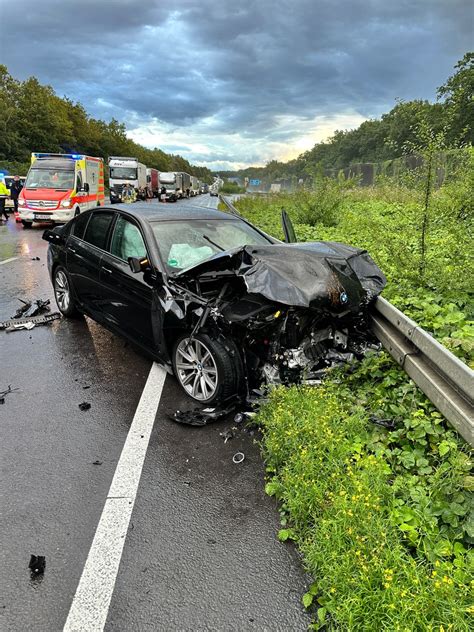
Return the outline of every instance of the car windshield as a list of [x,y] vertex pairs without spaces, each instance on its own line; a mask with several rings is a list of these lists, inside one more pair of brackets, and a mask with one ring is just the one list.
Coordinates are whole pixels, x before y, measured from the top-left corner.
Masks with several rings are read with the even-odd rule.
[[133,180],[137,180],[137,169],[132,167],[110,167],[110,179]]
[[58,189],[68,190],[73,188],[74,184],[74,170],[46,169],[31,168],[26,179],[26,188],[35,188]]
[[163,260],[171,271],[178,271],[196,265],[217,253],[246,245],[268,244],[270,240],[265,237],[246,223],[237,219],[233,220],[197,220],[152,222],[153,229],[160,251]]

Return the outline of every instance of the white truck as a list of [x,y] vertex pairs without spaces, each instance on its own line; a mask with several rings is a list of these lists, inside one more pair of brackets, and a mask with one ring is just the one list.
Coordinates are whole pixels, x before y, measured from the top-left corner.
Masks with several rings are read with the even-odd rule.
[[165,187],[166,191],[166,201],[175,202],[183,196],[183,187],[182,174],[178,172],[160,172],[159,176],[160,182],[160,188]]
[[182,180],[182,190],[183,194],[182,197],[187,197],[187,192],[189,189],[189,195],[191,195],[191,177],[188,173],[184,172],[180,172],[180,173]]
[[122,202],[122,190],[125,184],[129,184],[134,188],[137,199],[146,199],[148,194],[147,179],[147,169],[145,165],[139,162],[137,158],[131,157],[110,156],[108,160],[109,172],[109,179],[110,199],[111,203]]
[[191,176],[191,194],[192,196],[196,196],[200,194],[200,184],[198,178],[195,176]]

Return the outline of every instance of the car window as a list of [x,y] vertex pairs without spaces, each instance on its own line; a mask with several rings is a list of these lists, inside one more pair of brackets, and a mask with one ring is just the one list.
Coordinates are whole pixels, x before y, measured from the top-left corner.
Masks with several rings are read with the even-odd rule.
[[114,213],[101,212],[99,213],[94,213],[91,218],[87,226],[84,237],[85,241],[103,250],[105,249],[107,238],[107,234],[114,215]]
[[268,245],[270,241],[253,228],[241,220],[229,220],[197,220],[153,222],[152,227],[163,259],[170,269],[182,269],[195,265],[219,252],[246,245]]
[[83,238],[85,228],[91,215],[90,213],[83,213],[76,218],[72,224],[71,230],[71,234],[81,239]]
[[130,257],[135,257],[142,258],[147,256],[146,248],[140,231],[137,226],[122,216],[119,216],[115,225],[111,243],[110,252],[117,257],[125,261]]

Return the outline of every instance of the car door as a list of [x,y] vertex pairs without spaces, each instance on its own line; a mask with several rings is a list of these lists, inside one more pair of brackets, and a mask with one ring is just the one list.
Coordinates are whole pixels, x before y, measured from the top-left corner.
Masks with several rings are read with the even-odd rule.
[[103,301],[102,305],[105,319],[143,346],[154,347],[152,324],[152,287],[144,281],[144,273],[133,273],[128,263],[128,257],[148,257],[145,240],[138,224],[132,219],[122,214],[118,214],[113,230],[108,251],[102,256],[100,277]]
[[107,244],[109,233],[115,213],[111,211],[99,211],[91,213],[85,213],[78,216],[73,223],[66,245],[66,266],[75,293],[78,299],[92,315],[100,319],[102,311],[102,302],[100,278],[101,260]]

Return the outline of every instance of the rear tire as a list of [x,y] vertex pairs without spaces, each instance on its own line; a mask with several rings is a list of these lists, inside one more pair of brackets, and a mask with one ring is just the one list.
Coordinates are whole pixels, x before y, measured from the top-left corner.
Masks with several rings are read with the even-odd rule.
[[80,314],[76,307],[69,278],[66,271],[62,266],[58,266],[54,271],[53,280],[53,285],[56,303],[61,313],[67,318],[73,318],[79,316]]
[[231,340],[221,339],[215,340],[204,334],[198,334],[189,342],[190,335],[186,334],[178,339],[173,350],[173,366],[176,377],[181,387],[189,397],[202,404],[212,404],[222,402],[240,394],[242,389],[242,369],[241,360],[236,346]]

